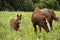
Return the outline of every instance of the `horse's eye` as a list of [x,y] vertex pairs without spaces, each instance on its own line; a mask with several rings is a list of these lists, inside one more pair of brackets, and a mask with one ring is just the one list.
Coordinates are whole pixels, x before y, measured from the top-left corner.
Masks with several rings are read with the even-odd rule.
[[44,17],[43,20],[46,20]]

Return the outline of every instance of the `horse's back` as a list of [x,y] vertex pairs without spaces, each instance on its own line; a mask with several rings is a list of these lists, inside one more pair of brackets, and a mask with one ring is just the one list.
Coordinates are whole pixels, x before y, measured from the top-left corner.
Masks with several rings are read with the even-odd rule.
[[11,18],[10,23],[14,23],[16,20],[17,19],[12,19]]
[[48,19],[46,20],[51,20],[52,18],[50,17],[52,17],[49,11],[49,9],[42,9],[40,10],[42,14],[43,15]]

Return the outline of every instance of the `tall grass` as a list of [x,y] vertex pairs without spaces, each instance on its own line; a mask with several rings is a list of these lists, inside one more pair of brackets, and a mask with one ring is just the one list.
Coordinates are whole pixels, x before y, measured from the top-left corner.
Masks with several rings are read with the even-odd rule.
[[[45,32],[43,28],[41,33],[38,32],[38,34],[36,37],[36,33],[35,35],[34,30],[31,20],[32,12],[18,12],[20,11],[15,12],[11,12],[5,11],[6,12],[2,11],[4,12],[0,12],[0,40],[20,40],[18,39],[25,40],[37,40],[38,35],[39,36],[40,36],[39,39],[40,40],[60,40],[60,23],[58,22],[53,21],[53,30],[52,30],[48,33]],[[18,14],[22,14],[22,18],[20,26],[18,31],[16,32],[15,30],[11,31],[10,28],[10,22],[9,24],[10,19],[15,18],[16,18],[17,13]],[[55,11],[56,15],[59,16],[60,16],[60,11]],[[37,25],[37,31],[39,29]]]

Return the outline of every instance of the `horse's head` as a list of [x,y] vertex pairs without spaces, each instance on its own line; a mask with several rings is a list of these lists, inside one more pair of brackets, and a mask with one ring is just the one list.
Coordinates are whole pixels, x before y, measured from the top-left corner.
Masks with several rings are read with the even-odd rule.
[[47,32],[51,31],[50,30],[49,26],[50,28],[48,20],[45,18],[41,19],[43,20],[43,26],[42,26],[45,31]]
[[21,21],[21,19],[22,15],[18,15],[17,13],[17,23],[20,23]]

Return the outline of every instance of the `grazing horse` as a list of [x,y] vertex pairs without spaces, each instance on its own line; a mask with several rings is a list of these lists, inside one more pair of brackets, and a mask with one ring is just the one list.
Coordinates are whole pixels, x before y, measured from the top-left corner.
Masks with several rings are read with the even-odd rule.
[[18,31],[19,25],[21,22],[21,16],[23,15],[18,15],[17,13],[17,19],[11,19],[10,22],[11,29],[13,29],[17,31]]
[[53,12],[55,11],[50,10],[46,8],[42,9],[39,11],[45,16],[49,23],[51,29],[53,29],[52,26],[53,19],[54,20],[58,21],[59,18],[55,16],[57,15]]
[[39,27],[41,33],[41,26],[46,32],[50,32],[49,31],[47,24],[46,19],[41,13],[39,8],[37,6],[34,10],[33,15],[32,13],[32,18],[31,18],[33,25],[35,33],[37,31],[36,26],[37,24]]

